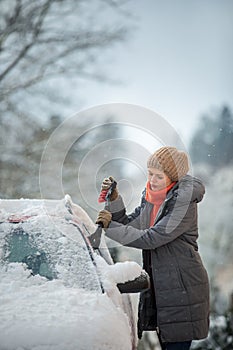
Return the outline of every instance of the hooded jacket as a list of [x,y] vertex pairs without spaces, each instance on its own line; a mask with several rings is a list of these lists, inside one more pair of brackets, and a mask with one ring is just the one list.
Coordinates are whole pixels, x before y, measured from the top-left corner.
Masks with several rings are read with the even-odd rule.
[[154,205],[145,200],[145,190],[142,195],[141,203],[132,214],[127,216],[121,195],[105,209],[112,211],[112,220],[106,232],[108,237],[126,246],[142,249],[143,268],[150,274],[152,288],[141,293],[139,305],[138,334],[140,338],[143,330],[156,330],[160,333],[160,337],[163,342],[177,342],[201,339],[207,337],[209,324],[209,285],[207,273],[198,252],[197,240],[198,236],[197,215],[197,203],[201,201],[205,192],[204,186],[199,179],[186,175],[169,191],[158,212],[153,226],[149,227],[151,210]]

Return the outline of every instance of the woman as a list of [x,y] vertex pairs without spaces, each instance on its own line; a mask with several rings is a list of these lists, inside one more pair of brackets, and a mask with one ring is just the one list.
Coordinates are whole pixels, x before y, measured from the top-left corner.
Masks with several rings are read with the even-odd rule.
[[[110,202],[105,210],[100,211],[96,223],[102,223],[108,237],[126,246],[142,249],[143,267],[149,274],[151,279],[151,289],[141,293],[139,307],[138,334],[140,339],[144,330],[151,331],[156,330],[161,343],[162,349],[171,350],[189,350],[192,340],[205,338],[208,334],[209,318],[209,288],[208,277],[198,252],[197,240],[198,236],[197,215],[197,203],[202,200],[205,190],[201,181],[187,174],[189,169],[187,153],[178,150],[174,147],[162,147],[149,157],[147,164],[148,170],[148,181],[142,196],[141,203],[131,215],[127,215],[121,198],[116,189],[112,193]],[[103,181],[102,188],[102,198],[114,179],[110,178]]]

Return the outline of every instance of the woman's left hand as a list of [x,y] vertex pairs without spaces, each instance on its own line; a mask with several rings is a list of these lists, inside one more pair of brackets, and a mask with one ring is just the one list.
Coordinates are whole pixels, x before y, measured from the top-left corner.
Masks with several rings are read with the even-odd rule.
[[96,220],[96,224],[101,224],[105,229],[108,228],[109,225],[112,219],[112,215],[109,211],[105,210],[101,210],[98,215],[97,219]]

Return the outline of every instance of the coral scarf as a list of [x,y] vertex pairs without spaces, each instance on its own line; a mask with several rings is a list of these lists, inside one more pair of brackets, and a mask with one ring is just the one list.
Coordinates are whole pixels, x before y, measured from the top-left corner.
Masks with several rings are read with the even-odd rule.
[[176,183],[176,182],[171,183],[170,185],[163,189],[158,191],[153,191],[150,189],[150,185],[149,182],[147,182],[146,187],[146,200],[154,205],[150,216],[150,226],[153,226],[155,221],[156,216],[158,212],[159,208],[165,199],[168,192]]

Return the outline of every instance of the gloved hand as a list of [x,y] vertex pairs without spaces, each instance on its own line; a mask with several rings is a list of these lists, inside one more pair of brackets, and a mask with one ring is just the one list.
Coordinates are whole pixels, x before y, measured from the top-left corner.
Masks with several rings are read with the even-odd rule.
[[108,228],[108,227],[110,223],[112,218],[112,214],[109,211],[105,210],[101,210],[98,215],[97,219],[96,220],[96,224],[101,224],[105,229]]
[[[99,197],[98,200],[99,203],[107,201],[106,200],[106,196],[108,192],[110,187],[115,180],[114,179],[111,175],[110,177],[104,179],[101,185],[101,192]],[[114,201],[118,196],[118,191],[115,186],[115,188],[112,191],[112,192],[109,198],[110,201]]]

